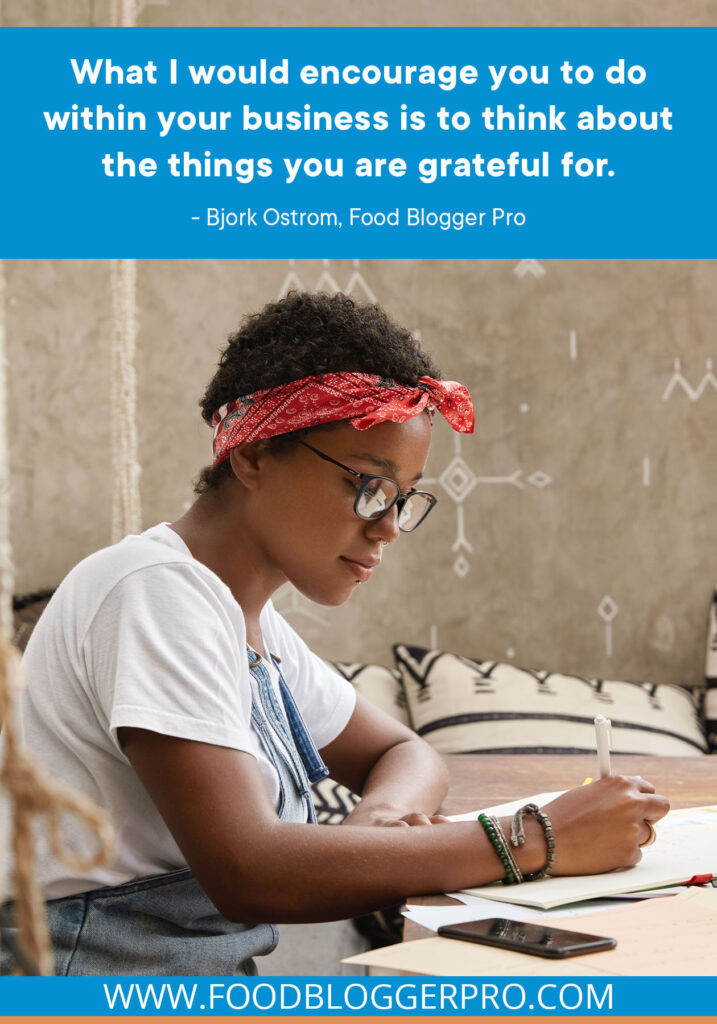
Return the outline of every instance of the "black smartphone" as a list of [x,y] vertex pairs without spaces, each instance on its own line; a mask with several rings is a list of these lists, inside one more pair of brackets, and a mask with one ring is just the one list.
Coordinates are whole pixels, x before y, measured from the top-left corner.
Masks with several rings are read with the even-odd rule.
[[547,925],[529,923],[501,918],[492,918],[439,927],[438,935],[514,950],[533,955],[551,958],[563,958],[610,949],[618,945],[615,939],[562,929]]

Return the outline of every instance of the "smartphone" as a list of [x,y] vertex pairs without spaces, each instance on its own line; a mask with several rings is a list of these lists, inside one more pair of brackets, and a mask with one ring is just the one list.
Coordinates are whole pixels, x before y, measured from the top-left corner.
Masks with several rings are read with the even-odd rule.
[[563,958],[610,949],[618,945],[615,939],[557,928],[550,925],[535,924],[501,918],[492,918],[453,925],[439,926],[438,935],[519,951],[528,954],[551,958]]

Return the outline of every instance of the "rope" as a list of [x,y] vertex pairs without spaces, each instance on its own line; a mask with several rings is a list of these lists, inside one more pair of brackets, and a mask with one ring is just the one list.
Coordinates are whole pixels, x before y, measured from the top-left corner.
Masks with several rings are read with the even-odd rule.
[[[110,260],[113,323],[112,366],[112,421],[114,481],[112,507],[112,543],[117,542],[129,533],[141,532],[141,504],[139,488],[141,469],[137,455],[136,406],[136,385],[134,359],[137,330],[136,305],[136,264],[134,260]],[[135,27],[144,0],[112,0],[111,22],[114,27]]]
[[[0,782],[6,789],[12,806],[13,820],[12,850],[14,863],[15,917],[19,932],[18,944],[22,962],[32,965],[36,974],[51,976],[54,972],[52,952],[45,919],[43,898],[36,876],[32,829],[32,821],[35,816],[46,816],[52,853],[73,870],[80,871],[101,863],[107,863],[114,855],[114,832],[107,813],[94,805],[90,799],[53,780],[21,747],[17,738],[14,718],[13,699],[22,687],[19,653],[6,639],[0,642],[0,717],[4,721],[5,752],[0,773]],[[65,845],[59,832],[62,812],[72,813],[97,836],[98,850],[84,858]]]
[[141,0],[112,0],[111,17],[112,26],[117,27],[136,27],[136,21],[140,10],[143,5]]
[[113,323],[112,364],[112,411],[113,463],[114,479],[112,509],[112,542],[117,542],[128,534],[141,532],[142,517],[139,484],[141,469],[137,456],[136,399],[136,381],[134,363],[137,328],[136,305],[136,264],[134,260],[112,260],[110,269]]

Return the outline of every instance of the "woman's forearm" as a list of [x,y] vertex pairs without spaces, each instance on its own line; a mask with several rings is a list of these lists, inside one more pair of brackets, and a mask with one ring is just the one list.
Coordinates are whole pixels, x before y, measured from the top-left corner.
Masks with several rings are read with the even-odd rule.
[[372,769],[363,787],[360,803],[346,819],[346,825],[381,824],[414,812],[431,815],[437,811],[448,790],[449,778],[447,769],[443,760],[436,752],[417,737],[398,744],[386,751]]
[[[359,915],[403,900],[411,894],[443,892],[495,881],[503,876],[503,868],[481,825],[477,821],[409,828],[336,827],[296,825],[278,822],[253,837],[250,849],[245,848],[239,857],[214,868],[211,879],[202,883],[225,917],[249,923],[271,920],[280,923],[323,921]],[[532,830],[518,857],[522,871],[538,870],[545,862],[545,849],[539,829]]]

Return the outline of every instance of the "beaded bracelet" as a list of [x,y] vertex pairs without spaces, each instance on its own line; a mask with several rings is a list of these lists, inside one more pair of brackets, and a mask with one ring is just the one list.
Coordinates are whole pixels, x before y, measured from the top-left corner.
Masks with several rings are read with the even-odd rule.
[[516,884],[523,879],[506,841],[499,822],[494,818],[481,813],[478,818],[498,856],[503,866],[506,876],[502,884]]
[[519,809],[515,815],[512,823],[510,841],[513,846],[517,847],[524,844],[525,838],[523,823],[523,814],[529,814],[536,818],[542,829],[546,844],[547,857],[545,865],[541,871],[528,874],[523,876],[525,881],[531,881],[549,877],[551,874],[556,855],[554,832],[549,818],[536,804],[530,803]]

